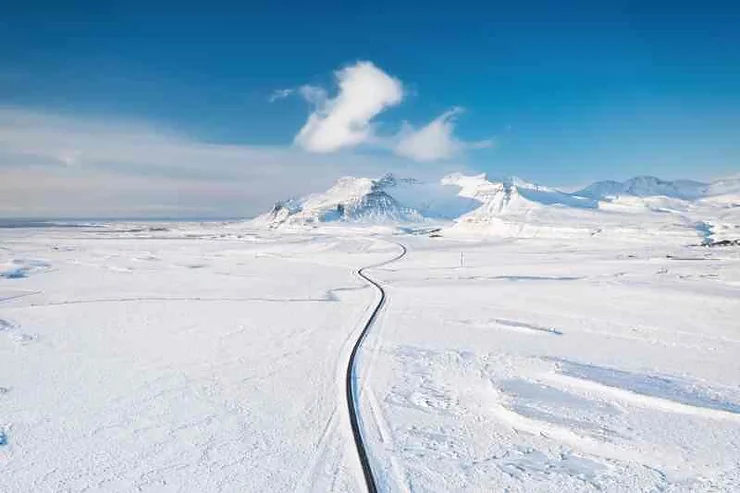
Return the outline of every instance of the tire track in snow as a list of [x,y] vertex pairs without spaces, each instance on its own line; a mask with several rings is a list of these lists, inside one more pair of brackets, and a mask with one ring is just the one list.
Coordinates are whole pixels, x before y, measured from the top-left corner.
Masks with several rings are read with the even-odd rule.
[[406,246],[396,243],[401,249],[401,253],[386,261],[361,268],[357,271],[357,275],[378,290],[380,297],[377,303],[352,349],[346,370],[346,397],[352,431],[355,444],[361,465],[368,493],[378,493],[377,484],[370,465],[366,445],[363,440],[358,411],[359,405],[359,391],[356,387],[355,366],[357,355],[362,344],[378,315],[386,300],[386,294],[381,284],[365,274],[366,270],[387,265],[404,257],[407,252]]
[[[371,416],[376,427],[381,443],[386,450],[391,450],[395,448],[392,431],[372,389],[368,388],[366,394],[370,408]],[[392,455],[389,457],[390,472],[398,487],[399,491],[406,492],[410,492],[411,488],[406,475],[399,461]]]
[[330,453],[329,447],[333,434],[337,427],[338,422],[337,417],[337,410],[335,407],[326,423],[319,440],[304,472],[296,488],[296,493],[306,493],[313,490],[317,485],[313,484],[318,475],[317,471],[325,456]]

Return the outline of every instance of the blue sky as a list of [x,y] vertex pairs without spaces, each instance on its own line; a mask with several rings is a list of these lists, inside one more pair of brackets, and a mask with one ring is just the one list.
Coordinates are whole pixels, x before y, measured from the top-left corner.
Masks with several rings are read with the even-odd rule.
[[[606,178],[623,179],[636,174],[711,179],[740,171],[740,6],[725,2],[380,2],[364,3],[246,2],[240,7],[214,1],[195,7],[176,3],[142,2],[13,2],[0,8],[0,172],[15,191],[0,201],[0,215],[108,215],[249,215],[285,194],[303,193],[343,174],[381,173],[387,169],[428,176],[456,169],[520,176],[553,185],[575,185]],[[357,97],[341,96],[337,85],[343,78]],[[291,92],[287,98],[273,98],[279,89]]]

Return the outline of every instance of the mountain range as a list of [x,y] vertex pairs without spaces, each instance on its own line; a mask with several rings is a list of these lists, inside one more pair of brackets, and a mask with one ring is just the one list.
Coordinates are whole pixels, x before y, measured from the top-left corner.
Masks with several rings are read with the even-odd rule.
[[532,183],[517,177],[490,180],[485,174],[469,175],[454,173],[444,177],[438,182],[427,182],[388,174],[378,179],[349,177],[342,178],[324,192],[278,202],[270,211],[254,219],[252,223],[263,227],[316,226],[338,223],[361,225],[438,225],[446,232],[490,233],[508,236],[537,236],[545,234],[592,234],[606,230],[647,229],[667,230],[671,226],[687,228],[695,233],[715,229],[729,230],[734,234],[740,221],[740,178],[731,178],[709,183],[687,180],[666,181],[652,176],[640,176],[624,181],[600,181],[574,192],[564,192],[555,188]]

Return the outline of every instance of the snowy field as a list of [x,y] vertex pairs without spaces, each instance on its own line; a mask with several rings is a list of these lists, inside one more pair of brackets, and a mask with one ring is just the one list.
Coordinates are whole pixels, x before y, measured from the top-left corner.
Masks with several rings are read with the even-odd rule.
[[355,274],[355,270],[396,256],[401,242],[409,251],[400,261],[367,272],[385,286],[388,301],[359,353],[360,421],[381,491],[436,492],[636,492],[740,492],[740,248],[701,248],[698,233],[561,238],[426,237],[369,228],[330,228],[281,232],[251,230],[242,224],[206,224],[110,224],[102,226],[0,229],[0,487],[7,492],[345,492],[363,492],[364,484],[350,430],[344,393],[344,370],[352,347],[379,295]]

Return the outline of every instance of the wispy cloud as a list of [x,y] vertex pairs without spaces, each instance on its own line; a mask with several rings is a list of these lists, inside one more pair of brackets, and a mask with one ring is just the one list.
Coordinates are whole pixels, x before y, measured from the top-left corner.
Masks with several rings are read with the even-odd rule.
[[468,142],[461,140],[454,135],[455,125],[457,116],[464,110],[456,107],[449,110],[418,130],[406,122],[399,135],[399,139],[394,150],[397,155],[413,159],[422,162],[448,160],[458,156],[467,149],[477,149],[491,147],[494,143],[492,139],[472,142]]
[[331,156],[310,154],[294,148],[270,147],[203,143],[141,122],[118,123],[108,120],[89,120],[29,111],[16,108],[0,108],[0,216],[108,216],[112,215],[233,216],[250,216],[269,208],[276,200],[320,190],[343,175],[378,176],[389,170],[410,171],[409,163],[399,159],[343,153]]
[[298,88],[298,93],[317,110],[325,106],[326,102],[328,99],[328,95],[326,90],[318,86],[304,85]]
[[292,95],[296,90],[292,88],[288,88],[286,89],[280,89],[276,90],[272,93],[268,99],[270,103],[287,98]]
[[401,82],[383,71],[370,62],[362,61],[337,71],[335,75],[339,91],[335,98],[328,98],[324,89],[306,85],[301,90],[302,96],[314,105],[314,110],[295,138],[295,144],[310,152],[323,153],[333,152],[343,148],[347,148],[371,141],[374,136],[372,119],[384,110],[400,103],[404,94]]

